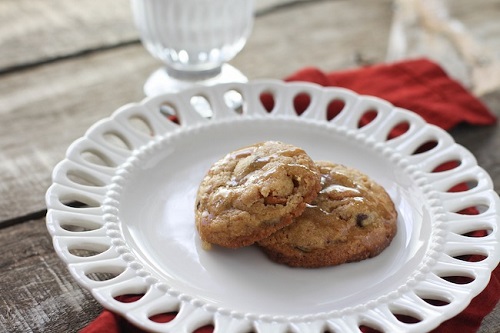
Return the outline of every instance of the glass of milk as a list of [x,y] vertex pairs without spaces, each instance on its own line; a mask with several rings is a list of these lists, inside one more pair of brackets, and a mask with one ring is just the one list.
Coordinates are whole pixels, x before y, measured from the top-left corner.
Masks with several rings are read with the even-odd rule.
[[131,0],[133,16],[142,42],[147,50],[156,58],[163,62],[164,66],[153,73],[148,79],[144,87],[146,95],[151,96],[166,92],[173,92],[183,90],[196,84],[209,85],[226,82],[246,82],[246,78],[241,72],[227,63],[243,48],[252,29],[254,17],[254,0]]

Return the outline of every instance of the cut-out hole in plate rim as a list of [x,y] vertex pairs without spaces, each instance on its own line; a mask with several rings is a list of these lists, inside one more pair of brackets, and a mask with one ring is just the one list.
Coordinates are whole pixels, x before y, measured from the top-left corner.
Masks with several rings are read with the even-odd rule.
[[[345,96],[345,89],[327,88],[294,82],[258,81],[245,84],[231,83],[218,87],[197,88],[191,95],[187,92],[165,95],[165,105],[172,109],[162,110],[144,107],[143,112],[161,112],[166,116],[154,118],[165,122],[164,131],[139,147],[119,151],[120,156],[128,153],[128,159],[120,165],[107,165],[115,177],[102,177],[103,168],[100,164],[84,163],[88,180],[105,179],[108,191],[104,197],[91,188],[57,183],[57,174],[46,198],[49,212],[47,219],[48,228],[58,245],[56,250],[73,271],[78,283],[98,295],[98,299],[120,314],[135,311],[128,318],[143,328],[168,332],[174,327],[197,329],[205,325],[231,328],[228,333],[244,330],[260,332],[309,332],[308,322],[332,331],[347,327],[354,332],[365,326],[375,329],[394,327],[413,333],[431,329],[460,312],[467,303],[485,287],[491,272],[499,261],[498,196],[488,178],[473,190],[446,194],[446,206],[440,199],[440,192],[432,187],[438,179],[477,168],[477,162],[462,152],[466,149],[449,140],[446,132],[433,131],[432,142],[439,142],[439,149],[417,149],[409,153],[406,143],[425,142],[429,139],[418,137],[422,131],[415,127],[429,125],[414,121],[415,116],[397,108],[387,111],[387,103],[380,105],[373,101],[377,119],[356,108],[356,98],[363,98],[350,91],[348,100],[332,107],[332,96]],[[255,246],[231,251],[217,247],[211,251],[203,250],[195,229],[193,207],[198,185],[211,164],[232,150],[264,140],[280,140],[304,148],[314,160],[329,160],[359,169],[385,187],[398,209],[398,232],[391,245],[377,257],[359,262],[320,269],[293,269],[271,262]],[[455,255],[483,253],[482,259],[467,262],[467,271],[444,272],[437,269],[448,264],[444,259],[459,261],[446,255],[446,238],[449,234],[464,251]],[[137,292],[147,287],[147,293],[140,307],[129,307],[113,299],[108,290],[115,284]],[[443,161],[441,151],[460,157],[460,168],[449,168],[444,172],[425,173],[412,165],[412,158],[430,165]],[[144,135],[130,130],[110,117],[101,123],[99,129],[135,143],[144,141]],[[214,116],[196,117],[176,105],[190,105],[192,96],[210,96],[210,109]],[[294,110],[280,110],[276,108],[293,106],[298,91],[307,91],[308,98],[322,109],[300,115]],[[480,228],[487,231],[487,237],[459,237],[452,230],[464,230],[463,220],[481,219]],[[393,145],[378,133],[387,133],[384,123],[408,124],[409,131],[397,139],[402,145]],[[243,112],[227,112],[226,92],[234,92],[240,94],[246,108]],[[103,229],[87,232],[71,227],[77,219],[102,220]],[[93,144],[92,153],[105,161],[114,160],[107,147],[96,147],[90,131],[81,139]],[[158,323],[150,318],[156,314],[167,313],[173,309],[183,314],[170,322]],[[437,303],[440,311],[418,311],[424,299]],[[75,255],[62,250],[66,248],[97,251],[95,256]],[[103,268],[103,260],[110,260],[116,269]],[[356,120],[369,117],[360,129]],[[66,200],[77,203],[76,207],[60,204]],[[177,126],[171,126],[172,118],[182,119]],[[105,245],[101,248],[87,247],[94,242]],[[218,118],[217,105],[226,106]],[[426,278],[441,282],[428,285]],[[141,103],[132,107],[141,112]],[[405,309],[398,307],[400,301],[406,304]],[[91,229],[99,225],[81,225]],[[452,292],[453,298],[442,298]],[[126,107],[116,112],[127,112]]]

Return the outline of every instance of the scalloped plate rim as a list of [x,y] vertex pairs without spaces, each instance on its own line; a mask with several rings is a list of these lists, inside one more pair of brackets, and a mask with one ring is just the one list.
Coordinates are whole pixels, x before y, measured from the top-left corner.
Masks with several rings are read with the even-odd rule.
[[[83,286],[90,290],[97,299],[107,307],[128,317],[141,326],[146,329],[153,329],[150,325],[142,323],[137,321],[137,318],[129,316],[127,308],[117,307],[115,304],[106,302],[106,298],[99,297],[99,288],[92,287],[82,281],[81,273],[77,273],[80,263],[71,263],[66,252],[57,247],[55,247],[57,254],[67,263],[74,278]],[[272,80],[262,80],[243,84],[232,84],[220,85],[222,86],[231,87],[236,86],[240,88],[243,87],[255,85],[270,85],[279,90],[285,90],[289,87],[292,87],[308,89],[324,91],[337,89],[335,88],[326,88],[318,86],[314,84],[306,83],[292,83],[286,84]],[[167,95],[145,99],[139,104],[132,104],[126,105],[120,108],[109,117],[91,126],[82,139],[89,139],[89,135],[102,123],[116,121],[116,117],[133,107],[146,108],[144,107],[153,101],[160,99],[166,96],[172,96],[173,99],[180,94],[167,94]],[[47,219],[47,224],[49,231],[54,239],[54,244],[56,244],[56,238],[60,236],[65,238],[65,236],[58,235],[54,228],[54,224],[58,224],[54,220],[52,213],[54,211],[58,211],[57,204],[54,208],[54,191],[57,192],[53,185],[47,192],[46,198],[49,209]],[[488,264],[487,270],[491,271],[493,268],[495,257],[498,262],[498,244],[496,244],[495,249],[488,258],[487,264]],[[461,307],[455,307],[453,312],[448,311],[448,316],[443,314],[443,320],[452,316],[468,305],[463,303]],[[187,95],[205,91],[209,91],[213,88],[207,88],[201,87],[193,90],[181,93]],[[490,190],[488,194],[492,196],[496,207],[497,203],[498,197],[491,188],[491,179],[489,179]],[[183,125],[179,128],[178,132],[182,132],[190,127],[197,126],[192,124],[187,126]],[[54,170],[53,175],[53,179],[57,178],[58,169],[59,165]],[[352,93],[350,90],[342,88],[336,90],[338,90],[347,93]],[[121,170],[126,162],[118,166],[115,170]],[[157,141],[159,139],[149,140],[147,144],[155,146],[150,142]],[[167,136],[173,133],[176,130],[167,131]],[[101,206],[109,208],[108,203],[103,203]],[[474,160],[468,162],[474,165],[478,163]],[[374,97],[375,104],[378,101],[384,101]],[[251,115],[245,114],[240,117],[251,117]],[[453,142],[453,146],[464,148]],[[480,290],[473,290],[476,294],[480,292]],[[353,93],[357,97],[363,97],[363,96]],[[309,332],[306,327],[303,332]],[[116,247],[116,244],[112,244],[111,247]],[[431,127],[430,125],[426,124],[423,126]],[[69,147],[68,152],[70,152],[72,146]],[[201,127],[203,127],[205,123],[201,123]],[[442,132],[449,136],[447,132]],[[496,215],[498,218],[498,213],[496,210]],[[123,259],[122,254],[119,258]],[[130,158],[130,155],[127,159],[127,162]],[[369,130],[367,134],[371,134]],[[166,135],[162,135],[163,139]],[[105,196],[109,198],[109,194]],[[419,326],[417,323],[415,327]],[[424,321],[426,325],[428,323]],[[109,237],[109,232],[107,236]]]

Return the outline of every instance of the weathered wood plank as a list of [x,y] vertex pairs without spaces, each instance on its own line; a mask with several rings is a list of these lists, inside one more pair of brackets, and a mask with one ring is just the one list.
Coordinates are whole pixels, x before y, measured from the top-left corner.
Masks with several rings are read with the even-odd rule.
[[2,255],[0,261],[0,316],[0,332],[75,332],[86,325],[102,311],[102,307],[94,300],[90,293],[78,286],[73,278],[69,274],[65,265],[55,254],[50,237],[46,230],[44,218],[5,229],[0,233],[0,243],[2,247]]
[[[325,70],[330,70],[353,67],[368,63],[381,62],[385,60],[391,16],[391,0],[369,1],[358,1],[356,6],[350,1],[337,1],[302,4],[284,9],[271,15],[259,18],[245,48],[232,62],[246,74],[253,78],[281,78],[304,66],[316,66]],[[327,16],[323,13],[332,13]],[[358,11],[354,8],[359,6]]]
[[[129,0],[111,0],[107,1],[89,0],[83,2],[76,0],[42,0],[35,2],[27,0],[3,0],[0,4],[0,71],[25,65],[77,54],[83,51],[110,47],[138,40],[138,35],[133,23]],[[480,42],[485,44],[499,56],[500,41],[497,37],[500,32],[500,22],[497,18],[500,12],[500,0],[482,0],[480,6],[468,0],[457,0],[448,3],[452,16],[462,21],[470,29]],[[333,11],[331,16],[323,15],[331,21],[346,22],[340,31],[345,31],[365,24],[365,21],[350,20],[349,12],[355,11],[370,15],[370,11],[384,8],[386,1],[373,1],[369,4],[370,8],[365,10],[364,0],[330,0],[343,3],[343,8]],[[256,13],[263,12],[267,9],[284,4],[306,2],[308,0],[255,0]],[[284,22],[285,25],[300,24],[308,20],[300,19],[300,14],[293,20]],[[283,25],[277,27],[282,30]],[[382,18],[388,23],[387,18]]]
[[107,116],[118,107],[132,101],[137,101],[143,98],[141,85],[148,73],[156,67],[156,63],[155,63],[139,45],[92,55],[84,58],[55,64],[3,76],[0,80],[0,121],[2,128],[0,135],[0,173],[1,177],[0,188],[0,220],[7,220],[44,209],[44,194],[50,184],[51,171],[57,162],[64,158],[64,152],[71,142],[83,135],[87,128],[98,120]]
[[[41,0],[37,1],[23,0],[2,0],[0,4],[0,72],[15,69],[20,66],[24,66],[80,54],[83,51],[109,48],[118,45],[130,43],[139,39],[137,31],[134,25],[130,5],[130,0],[88,0],[83,2],[76,0]],[[258,11],[295,0],[255,0],[255,7]]]
[[94,0],[81,1],[75,0],[43,1],[15,0],[3,0],[0,4],[0,65],[2,69],[24,64],[34,63],[45,60],[79,52],[82,50],[99,48],[105,45],[114,45],[137,38],[137,34],[133,24],[128,0],[110,0],[106,1]]

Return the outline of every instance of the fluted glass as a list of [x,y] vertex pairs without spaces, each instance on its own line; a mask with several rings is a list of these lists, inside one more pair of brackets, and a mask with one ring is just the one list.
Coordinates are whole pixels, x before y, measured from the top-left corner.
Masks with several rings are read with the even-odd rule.
[[178,79],[198,80],[212,77],[220,73],[222,65],[233,58],[244,46],[252,28],[253,22],[253,0],[132,0],[132,9],[136,25],[139,31],[142,42],[150,53],[165,64],[168,75]]

